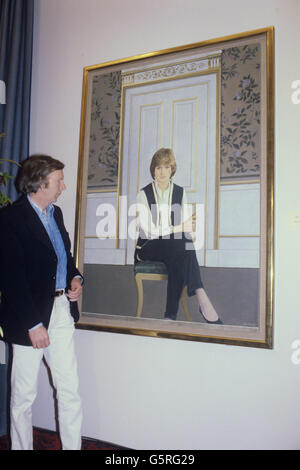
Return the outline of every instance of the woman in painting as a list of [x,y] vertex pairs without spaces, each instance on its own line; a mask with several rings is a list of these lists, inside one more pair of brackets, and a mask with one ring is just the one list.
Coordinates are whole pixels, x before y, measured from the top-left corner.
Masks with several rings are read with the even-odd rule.
[[137,197],[139,224],[139,236],[135,252],[135,262],[142,261],[159,261],[165,263],[168,273],[167,297],[165,318],[175,320],[177,316],[178,307],[183,288],[186,284],[189,297],[196,294],[199,305],[199,311],[207,323],[222,324],[203,287],[200,275],[199,267],[195,251],[194,251],[190,235],[193,231],[193,217],[188,215],[186,194],[183,188],[173,183],[172,178],[176,171],[176,163],[173,151],[169,149],[161,148],[153,156],[150,167],[150,171],[153,181],[139,192]]

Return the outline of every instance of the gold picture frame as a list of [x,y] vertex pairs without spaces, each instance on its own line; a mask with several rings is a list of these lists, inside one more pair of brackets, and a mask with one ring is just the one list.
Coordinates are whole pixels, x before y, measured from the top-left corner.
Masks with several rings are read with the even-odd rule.
[[[165,338],[226,344],[262,348],[273,348],[274,196],[274,27],[264,28],[90,66],[84,69],[81,114],[74,251],[76,262],[85,277],[81,318],[75,327],[82,329]],[[182,79],[185,72],[187,77],[215,77],[215,114],[212,155],[216,158],[211,174],[216,182],[213,198],[214,215],[210,215],[213,229],[211,249],[204,250],[206,280],[219,277],[221,285],[233,286],[238,278],[237,290],[220,293],[219,304],[224,306],[226,297],[229,321],[220,326],[184,318],[174,322],[151,316],[136,316],[137,291],[128,289],[122,285],[121,273],[130,288],[135,289],[133,266],[126,263],[126,255],[130,250],[120,236],[122,214],[121,197],[129,194],[129,186],[124,193],[125,173],[132,163],[124,161],[126,136],[132,129],[126,130],[125,118],[131,92],[147,85]],[[99,200],[113,204],[116,216],[114,231],[102,237],[95,231],[94,214]],[[257,211],[257,229],[248,233],[244,207]],[[113,292],[119,291],[133,308],[123,314],[116,306]],[[252,300],[257,303],[249,324],[244,319],[244,314]],[[94,296],[101,307],[86,309],[85,304]],[[236,301],[236,316],[230,317],[230,303]],[[239,218],[240,214],[246,225],[239,233]],[[116,258],[112,269],[108,261],[111,252]],[[245,206],[233,206],[231,201],[245,201]],[[110,99],[120,107],[110,108]],[[113,302],[103,300],[107,292]],[[104,270],[101,278],[97,278],[98,269]],[[233,276],[230,284],[226,273]],[[245,280],[240,282],[241,274],[245,275]],[[104,88],[107,100],[103,99]],[[87,250],[90,254],[86,263]]]

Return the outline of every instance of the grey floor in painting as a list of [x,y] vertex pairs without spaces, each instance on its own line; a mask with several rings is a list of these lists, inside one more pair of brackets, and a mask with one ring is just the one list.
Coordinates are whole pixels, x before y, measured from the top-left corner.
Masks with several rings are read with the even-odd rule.
[[[255,327],[258,322],[258,277],[259,271],[255,269],[231,268],[200,268],[201,276],[205,289],[224,324],[231,325]],[[137,293],[133,270],[133,266],[103,265],[85,264],[84,269],[84,275],[85,279],[82,308],[85,313],[128,316],[135,317],[137,304]],[[144,303],[142,317],[162,319],[165,308],[166,296],[166,281],[145,281],[144,286]],[[188,299],[189,308],[193,321],[198,322],[203,321],[199,313],[195,296]],[[178,320],[186,320],[181,305],[178,312]]]

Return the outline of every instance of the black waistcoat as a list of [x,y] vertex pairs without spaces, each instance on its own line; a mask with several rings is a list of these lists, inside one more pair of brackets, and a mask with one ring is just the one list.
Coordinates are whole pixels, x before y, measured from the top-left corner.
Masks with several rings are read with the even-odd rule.
[[[170,212],[170,224],[173,226],[177,225],[181,223],[182,206],[183,192],[183,187],[177,185],[173,183],[171,183],[172,186],[170,190],[171,191]],[[157,226],[159,223],[159,211],[158,209],[154,183],[150,183],[142,189],[145,193],[147,200],[152,216],[153,223]],[[143,245],[147,239],[147,238],[140,229],[139,237],[136,245],[139,250]],[[170,238],[174,238],[174,234],[170,234]]]

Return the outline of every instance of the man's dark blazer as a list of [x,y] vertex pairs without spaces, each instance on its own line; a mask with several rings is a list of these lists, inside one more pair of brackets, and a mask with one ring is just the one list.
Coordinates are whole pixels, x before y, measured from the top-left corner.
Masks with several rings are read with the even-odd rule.
[[[7,208],[0,210],[0,290],[1,294],[0,315],[0,322],[4,335],[3,340],[9,343],[25,345],[31,345],[28,330],[41,322],[48,329],[53,304],[56,282],[57,257],[49,237],[39,217],[25,195]],[[71,243],[64,225],[61,209],[54,205],[54,216],[62,237],[65,246],[67,257],[67,288],[70,288],[70,284],[73,277],[80,274],[76,268],[70,252]],[[79,315],[77,302],[70,302],[70,310],[75,322],[79,320]]]

